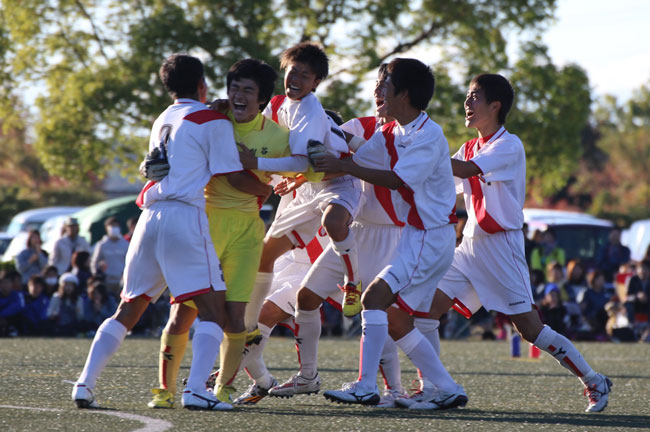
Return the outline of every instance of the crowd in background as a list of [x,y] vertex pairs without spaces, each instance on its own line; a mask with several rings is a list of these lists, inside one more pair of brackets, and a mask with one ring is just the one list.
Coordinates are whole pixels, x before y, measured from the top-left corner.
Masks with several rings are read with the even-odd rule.
[[[114,312],[118,303],[127,248],[136,220],[129,220],[129,233],[123,234],[116,218],[108,218],[105,222],[106,234],[95,246],[92,253],[86,240],[79,236],[78,222],[72,217],[65,222],[63,234],[49,255],[41,247],[41,239],[38,230],[30,230],[24,250],[15,257],[15,270],[0,271],[0,336],[92,336],[99,325]],[[631,262],[629,249],[620,243],[620,229],[612,230],[607,243],[598,252],[594,263],[589,267],[579,260],[566,260],[565,253],[557,244],[554,231],[550,229],[526,237],[526,252],[534,300],[544,323],[571,339],[578,340],[650,341],[650,248],[641,262]],[[484,338],[506,338],[509,331],[510,321],[501,314],[480,310],[469,322],[451,311],[442,323],[440,336],[450,338],[467,336],[473,324],[482,329]],[[157,336],[167,319],[169,308],[168,298],[166,293],[160,300],[151,305],[132,333]],[[354,320],[344,325],[341,313],[331,307],[323,307],[323,333],[334,335],[359,332]],[[457,239],[461,242],[463,223],[457,226]]]

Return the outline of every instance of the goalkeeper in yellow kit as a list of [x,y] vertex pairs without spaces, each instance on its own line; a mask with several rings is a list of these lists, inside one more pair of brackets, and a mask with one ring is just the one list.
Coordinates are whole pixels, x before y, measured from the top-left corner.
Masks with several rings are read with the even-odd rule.
[[[262,250],[265,227],[259,215],[259,208],[272,192],[269,172],[250,170],[238,176],[224,175],[213,177],[205,188],[206,206],[211,237],[222,266],[226,285],[226,316],[225,335],[220,352],[220,368],[215,389],[216,396],[223,402],[231,402],[231,394],[235,391],[231,384],[238,370],[246,340],[244,313],[253,288]],[[272,95],[277,74],[270,65],[254,59],[245,59],[234,64],[227,74],[227,87],[229,107],[227,115],[232,120],[236,141],[244,145],[258,157],[278,158],[290,155],[288,130],[269,120],[260,114]],[[153,408],[173,408],[176,383],[181,362],[189,336],[189,330],[198,312],[191,301],[172,305],[169,321],[162,334],[159,367],[160,388],[153,389],[154,397],[149,406]]]

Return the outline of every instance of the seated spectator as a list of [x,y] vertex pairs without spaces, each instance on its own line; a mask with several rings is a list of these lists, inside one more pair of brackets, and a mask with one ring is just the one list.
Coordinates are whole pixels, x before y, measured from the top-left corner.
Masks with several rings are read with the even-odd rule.
[[102,273],[105,278],[105,284],[111,294],[118,296],[121,289],[122,276],[125,265],[125,258],[129,244],[122,236],[119,222],[114,216],[105,220],[106,235],[99,241],[95,247],[91,263],[91,269],[94,274]]
[[117,307],[117,303],[113,297],[109,295],[106,286],[99,282],[95,282],[88,285],[87,292],[87,296],[83,297],[83,301],[81,315],[81,327],[86,331],[88,336],[94,336],[95,331],[103,321],[113,315]]
[[47,253],[41,249],[42,242],[40,234],[38,230],[33,229],[29,231],[26,244],[26,248],[19,252],[15,259],[16,269],[22,275],[21,283],[26,286],[31,277],[35,275],[40,275],[47,265],[48,259]]
[[17,336],[20,323],[20,315],[24,307],[24,300],[21,293],[13,289],[11,280],[3,275],[0,278],[0,337],[13,336]]
[[566,328],[569,318],[560,298],[560,293],[557,284],[551,282],[546,285],[544,296],[540,310],[543,322],[548,325],[554,330],[559,333],[566,335]]
[[78,281],[77,290],[77,295],[85,295],[87,287],[87,281],[92,275],[90,267],[90,254],[85,251],[78,251],[73,253],[71,260],[71,268],[70,272],[76,276]]
[[79,326],[78,311],[82,311],[82,301],[77,292],[78,281],[77,276],[68,272],[61,275],[59,281],[59,289],[52,297],[47,312],[48,318],[53,326],[53,333],[58,336],[73,336],[77,334],[79,330]]
[[572,259],[567,264],[567,279],[562,285],[561,290],[562,302],[576,302],[579,295],[580,296],[588,289],[586,277],[586,270],[580,259]]
[[550,228],[543,233],[541,243],[536,246],[532,251],[531,256],[531,269],[545,270],[548,263],[553,261],[557,262],[564,267],[566,263],[564,250],[558,246],[557,247],[555,234]]
[[638,334],[643,334],[649,325],[650,313],[650,260],[644,260],[637,265],[637,274],[629,279],[628,283],[626,304],[625,304],[628,316]]
[[604,340],[605,334],[605,327],[608,317],[604,307],[610,298],[605,292],[605,286],[606,282],[603,272],[599,270],[594,270],[587,275],[588,288],[578,300],[584,318],[589,325],[593,336],[597,339]]
[[609,235],[608,242],[597,252],[596,261],[597,268],[603,272],[606,282],[610,284],[614,282],[614,278],[620,266],[630,261],[630,249],[622,245],[620,241],[621,232],[619,228],[614,228]]
[[530,268],[532,250],[537,246],[538,246],[537,242],[534,238],[536,234],[538,238],[540,233],[537,229],[533,234],[533,238],[529,238],[528,228],[528,224],[524,222],[522,230],[524,235],[525,257],[527,263]]
[[618,297],[616,295],[604,306],[608,316],[608,320],[606,324],[606,332],[612,341],[621,342],[634,342],[636,339],[634,331],[630,325],[624,305],[620,302]]
[[531,269],[529,273],[530,275],[530,281],[534,299],[538,307],[541,303],[541,301],[544,297],[544,293],[546,285],[546,281],[545,274],[542,270],[536,269]]
[[22,278],[21,274],[15,269],[12,269],[4,272],[4,277],[8,279],[11,284],[12,290],[17,292],[22,295],[23,291],[23,287]]
[[59,274],[57,268],[54,266],[49,266],[45,268],[42,274],[43,279],[45,284],[44,287],[44,291],[47,296],[51,298],[52,296],[58,289]]
[[45,283],[42,277],[35,275],[28,280],[28,289],[27,293],[24,297],[25,301],[25,307],[22,313],[23,334],[28,335],[45,335],[49,333],[49,322],[47,316],[47,310],[51,299],[44,293]]

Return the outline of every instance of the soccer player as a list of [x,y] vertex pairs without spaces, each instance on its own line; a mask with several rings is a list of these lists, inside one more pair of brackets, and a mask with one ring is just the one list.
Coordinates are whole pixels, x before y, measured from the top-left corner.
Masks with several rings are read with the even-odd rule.
[[214,395],[206,391],[205,384],[216,358],[223,335],[225,316],[225,287],[219,261],[209,235],[203,190],[212,175],[241,171],[243,167],[240,163],[230,120],[226,117],[210,110],[205,105],[207,89],[202,62],[196,58],[182,54],[173,54],[160,67],[160,78],[174,102],[154,122],[150,138],[149,148],[160,147],[159,152],[167,155],[170,166],[169,174],[159,183],[149,183],[143,195],[143,212],[138,222],[127,253],[122,300],[113,316],[104,321],[98,329],[82,372],[73,388],[72,399],[79,408],[98,407],[93,391],[97,379],[108,361],[121,345],[127,333],[136,323],[152,299],[157,299],[167,285],[177,302],[192,299],[197,306],[201,320],[196,329],[193,341],[193,355],[189,378],[181,401],[185,408],[213,410],[231,409],[232,405],[219,402]]
[[[254,328],[262,305],[273,279],[273,264],[278,257],[295,247],[304,247],[322,224],[332,241],[335,250],[346,270],[345,288],[348,293],[349,307],[344,308],[344,313],[351,316],[358,313],[355,300],[360,297],[360,282],[357,275],[357,261],[356,242],[348,227],[357,210],[361,192],[358,180],[348,175],[321,182],[323,175],[319,174],[315,178],[307,176],[309,180],[320,180],[314,183],[306,183],[297,192],[297,196],[275,219],[266,236],[255,287],[246,315],[247,329]],[[286,95],[273,97],[263,114],[290,129],[291,156],[277,159],[259,159],[242,153],[243,167],[279,171],[305,172],[308,167],[308,143],[312,139],[325,145],[327,151],[336,155],[348,152],[348,146],[340,129],[330,121],[313,92],[328,73],[328,59],[322,48],[315,44],[306,42],[296,45],[284,51],[281,57],[281,65],[285,72],[284,83]]]
[[429,381],[437,387],[440,407],[448,408],[467,404],[467,397],[462,387],[458,385],[444,368],[433,346],[414,325],[412,316],[424,316],[428,313],[437,283],[451,264],[455,242],[454,186],[447,142],[440,127],[428,117],[424,111],[433,94],[435,81],[431,69],[418,60],[398,58],[389,63],[384,102],[386,114],[397,120],[384,126],[359,148],[351,160],[339,160],[326,156],[316,157],[315,164],[317,170],[349,173],[370,183],[392,189],[397,218],[406,221],[399,243],[388,264],[377,276],[362,295],[362,329],[360,371],[357,381],[345,384],[341,390],[327,390],[323,396],[333,401],[352,404],[375,405],[380,401],[376,383],[376,376],[382,349],[389,334]]
[[[246,340],[246,330],[244,324],[244,313],[252,291],[263,245],[265,226],[259,215],[259,208],[271,192],[270,173],[258,170],[213,176],[205,188],[206,206],[211,236],[222,265],[226,286],[226,319],[224,338],[220,353],[220,369],[216,381],[215,395],[221,402],[230,402],[234,388],[232,384],[240,364]],[[235,63],[230,69],[226,78],[229,106],[227,115],[233,122],[235,139],[263,157],[282,157],[289,154],[289,131],[262,116],[261,112],[271,97],[277,75],[270,65],[255,59],[246,59]],[[169,320],[161,339],[159,366],[160,387],[152,390],[154,397],[149,406],[153,408],[173,408],[176,383],[190,328],[197,315],[196,306],[189,301],[172,307]],[[290,176],[296,173],[283,173]]]
[[[514,98],[513,88],[505,77],[494,74],[482,74],[471,80],[464,105],[466,116],[465,127],[477,129],[478,137],[463,144],[453,157],[452,164],[457,193],[463,193],[469,218],[463,232],[463,241],[455,251],[452,265],[438,285],[429,316],[435,321],[453,305],[463,311],[468,318],[482,306],[508,315],[523,338],[554,357],[558,362],[581,380],[589,400],[587,412],[601,411],[606,407],[611,386],[610,380],[592,369],[569,340],[542,323],[534,306],[528,269],[525,258],[523,232],[523,207],[525,196],[525,175],[526,165],[524,148],[519,138],[503,128]],[[419,402],[422,407],[431,406],[428,401]]]

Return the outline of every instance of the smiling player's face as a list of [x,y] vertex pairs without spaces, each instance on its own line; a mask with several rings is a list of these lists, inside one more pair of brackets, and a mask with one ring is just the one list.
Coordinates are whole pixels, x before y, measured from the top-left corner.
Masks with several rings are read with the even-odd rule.
[[464,104],[465,114],[465,126],[469,128],[475,128],[481,131],[492,123],[496,121],[499,108],[499,102],[488,103],[482,88],[476,84],[472,84],[468,90]]
[[311,92],[317,87],[321,80],[317,78],[316,74],[311,69],[308,64],[295,61],[290,63],[285,72],[284,84],[287,97],[293,100],[300,100]]
[[238,80],[232,80],[228,90],[228,96],[229,104],[236,122],[241,123],[245,123],[253,120],[259,112],[259,106],[261,102],[259,100],[259,88],[257,84],[253,79],[243,78]]

